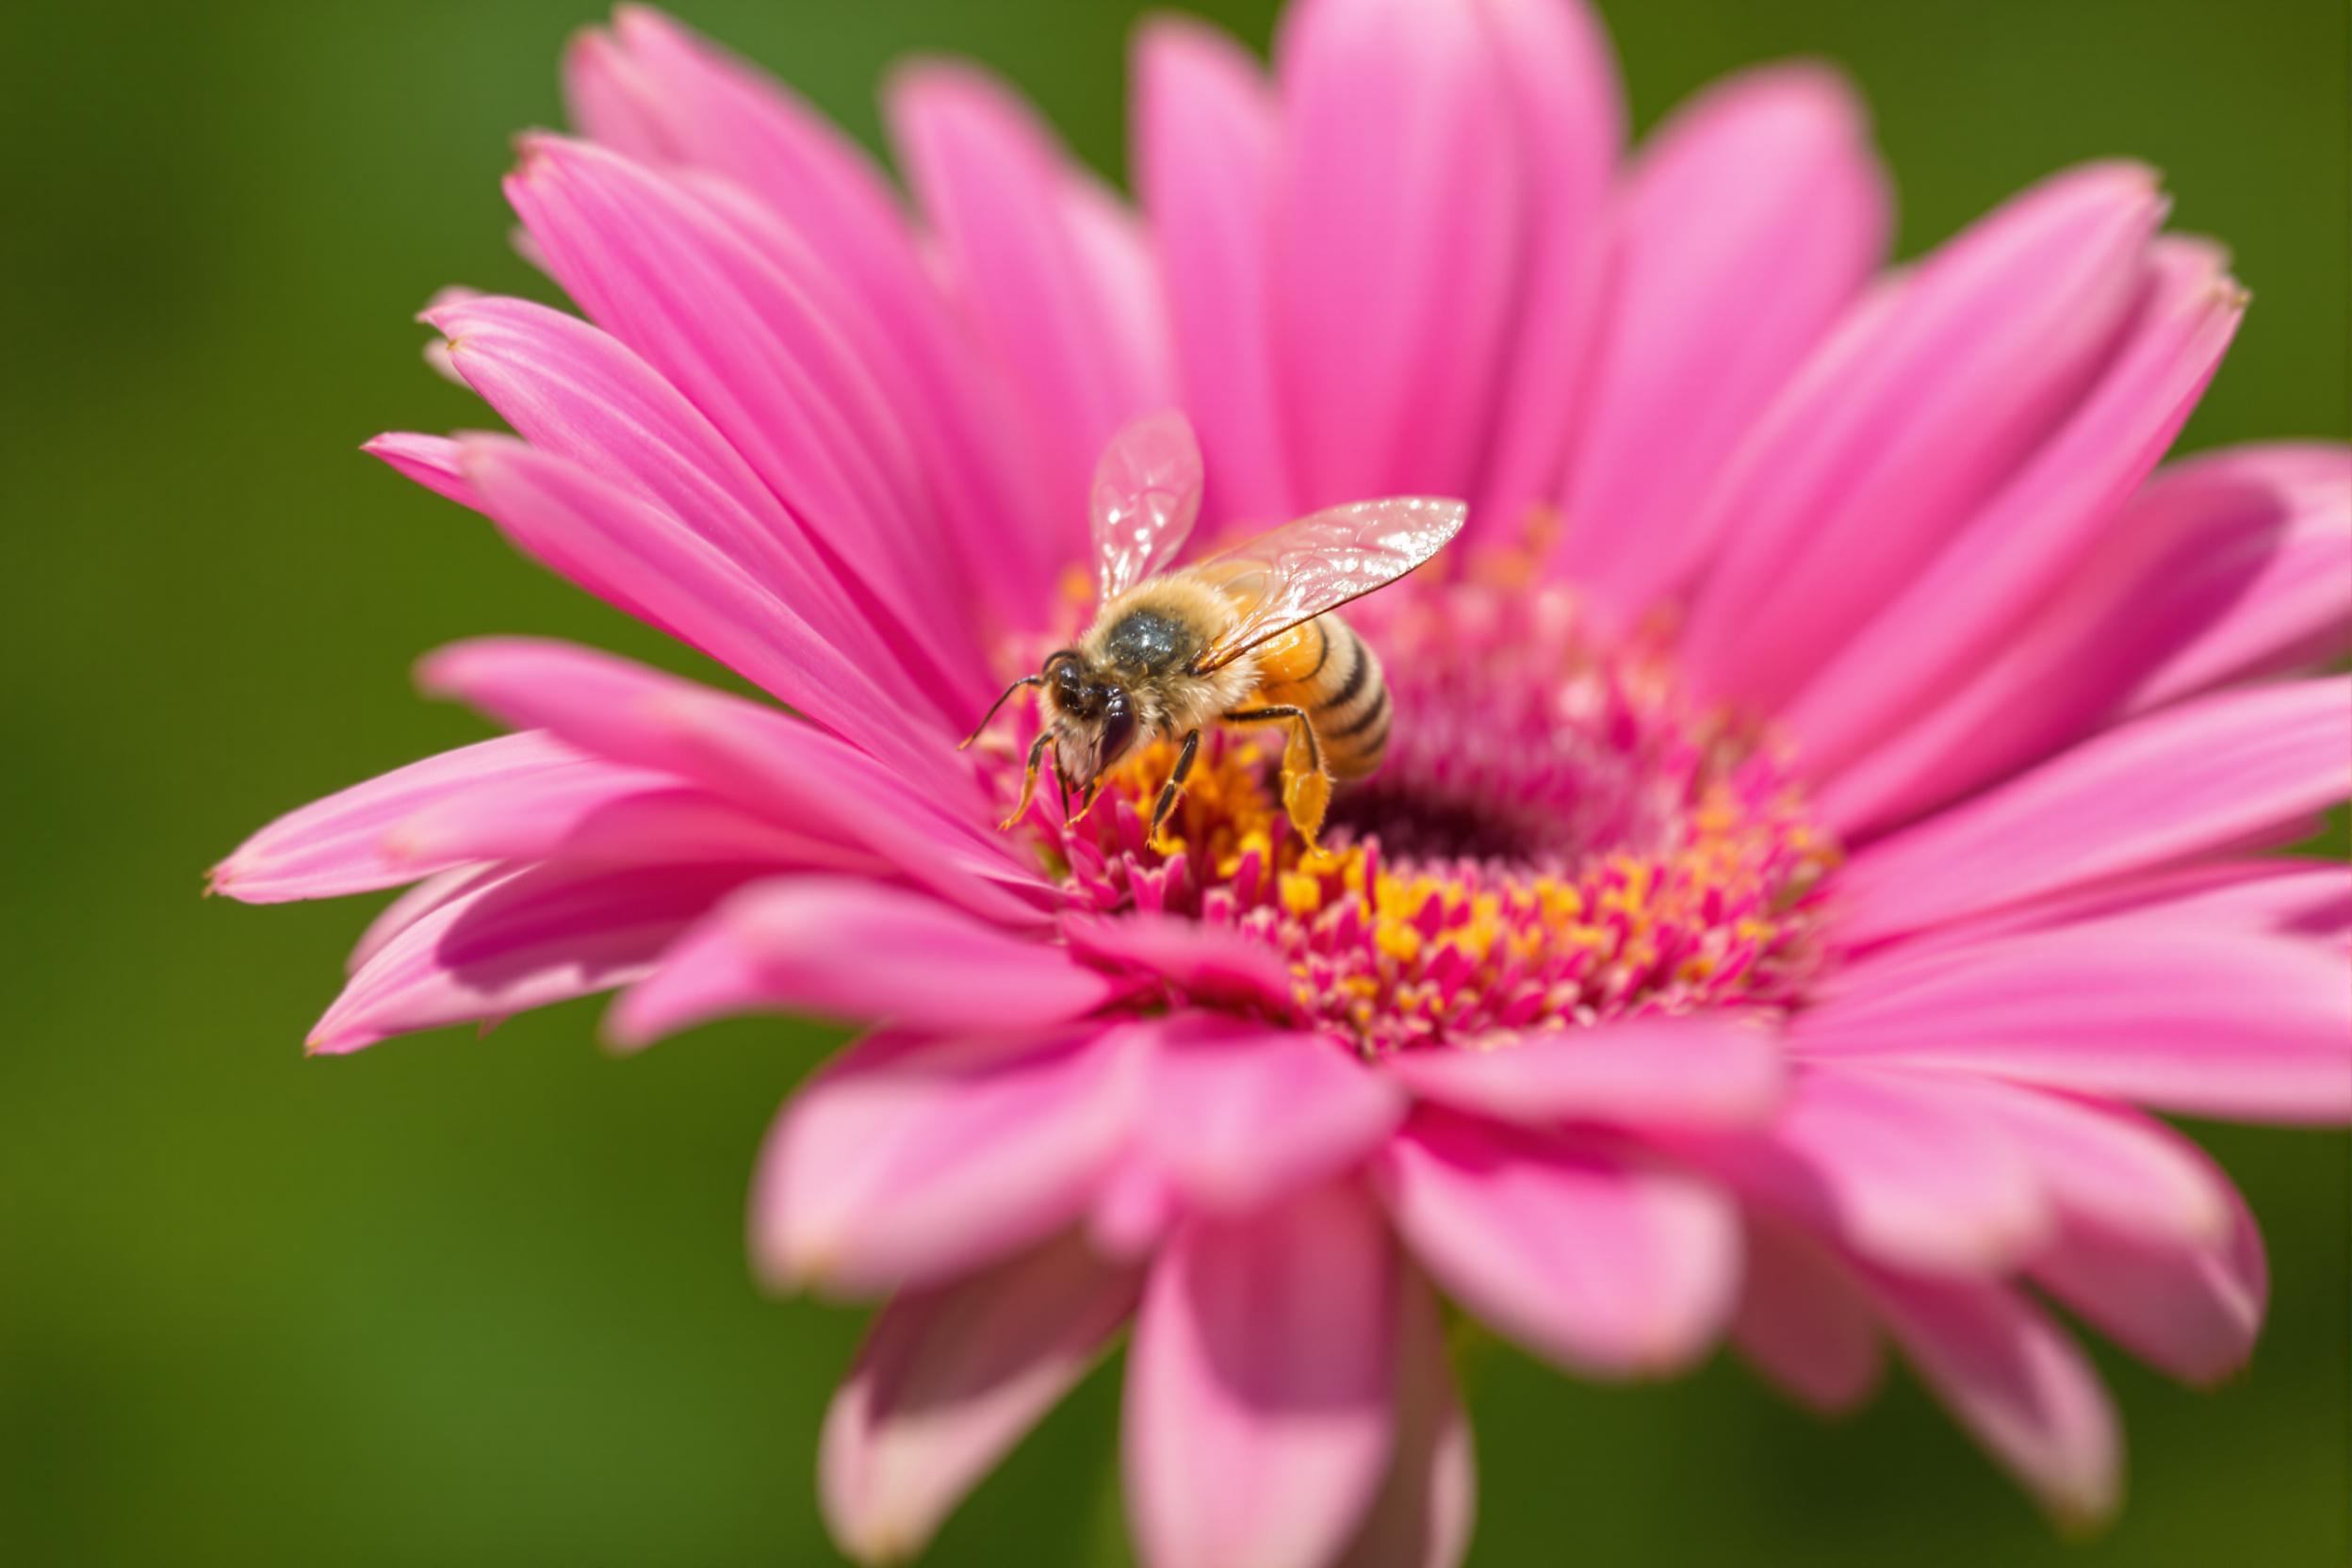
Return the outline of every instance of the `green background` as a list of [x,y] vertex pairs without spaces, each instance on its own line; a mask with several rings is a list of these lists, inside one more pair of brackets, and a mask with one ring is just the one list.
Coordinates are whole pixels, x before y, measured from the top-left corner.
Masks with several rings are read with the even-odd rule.
[[[496,187],[512,129],[559,119],[553,61],[582,4],[221,4],[131,9],[16,1],[0,20],[6,389],[6,878],[14,982],[0,1064],[0,1558],[11,1563],[608,1564],[828,1561],[809,1481],[819,1411],[858,1331],[855,1314],[756,1294],[742,1264],[741,1200],[769,1112],[828,1040],[767,1023],[724,1026],[626,1062],[598,1052],[584,1004],[315,1063],[298,1050],[366,913],[350,904],[254,910],[196,897],[203,868],[278,810],[481,730],[408,691],[408,662],[441,641],[490,630],[569,634],[663,658],[652,638],[513,557],[480,522],[407,486],[351,449],[373,431],[482,422],[474,404],[424,371],[409,313],[443,282],[529,290]],[[2347,1551],[2346,1140],[2333,1135],[2214,1132],[2272,1237],[2278,1301],[2252,1372],[2214,1396],[2181,1391],[2101,1350],[2128,1419],[2132,1496],[2120,1525],[2088,1544],[2064,1544],[1903,1379],[1858,1419],[1825,1425],[1776,1401],[1729,1363],[1660,1389],[1596,1390],[1491,1349],[1471,1369],[1483,1478],[1478,1563],[2344,1563]],[[2258,302],[2190,443],[2345,430],[2346,24],[2342,4],[1621,0],[1609,12],[1642,126],[1699,82],[1745,61],[1806,51],[1842,59],[1866,86],[1902,191],[1902,248],[1912,253],[2054,165],[2131,152],[2168,171],[2181,224],[2230,239]],[[687,19],[781,70],[862,137],[875,132],[869,85],[896,53],[950,49],[990,60],[1037,95],[1088,157],[1119,160],[1126,6],[695,0]],[[1119,1561],[1113,1378],[1098,1374],[977,1495],[941,1538],[934,1561]],[[1262,43],[1270,5],[1217,8]]]

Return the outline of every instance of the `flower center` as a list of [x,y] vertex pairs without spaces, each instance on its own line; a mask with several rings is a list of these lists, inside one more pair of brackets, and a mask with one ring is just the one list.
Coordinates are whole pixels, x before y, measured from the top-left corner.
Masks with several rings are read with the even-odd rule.
[[1160,910],[1232,928],[1272,946],[1289,967],[1298,1005],[1372,1053],[1441,1044],[1484,1045],[1499,1033],[1581,1025],[1632,1014],[1732,1007],[1784,1011],[1799,1003],[1823,966],[1820,889],[1838,852],[1816,825],[1787,760],[1765,737],[1684,697],[1662,653],[1638,643],[1605,648],[1588,635],[1564,591],[1470,581],[1405,585],[1366,603],[1355,624],[1381,651],[1395,708],[1392,746],[1379,775],[1334,797],[1320,850],[1308,850],[1280,810],[1278,747],[1246,731],[1207,735],[1160,852],[1144,841],[1150,808],[1175,758],[1172,744],[1158,742],[1109,774],[1094,812],[1075,825],[1042,811],[1029,830],[1076,902],[1101,911]]

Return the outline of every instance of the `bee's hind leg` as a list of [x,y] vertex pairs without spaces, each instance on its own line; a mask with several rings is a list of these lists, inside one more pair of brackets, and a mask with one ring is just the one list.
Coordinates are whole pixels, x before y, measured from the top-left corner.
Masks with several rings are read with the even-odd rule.
[[999,825],[999,831],[1008,831],[1021,821],[1030,807],[1038,772],[1044,753],[1057,732],[1054,728],[1039,731],[1027,753],[1024,776],[1016,805],[1011,814]]
[[1147,844],[1157,849],[1163,825],[1183,792],[1185,781],[1195,760],[1201,737],[1199,728],[1186,734],[1168,779],[1157,796],[1151,820]]
[[1300,832],[1310,849],[1318,847],[1318,837],[1331,792],[1331,781],[1324,766],[1320,745],[1307,710],[1290,704],[1237,710],[1223,714],[1224,722],[1237,724],[1287,723],[1293,727],[1282,760],[1282,788],[1285,813],[1294,827]]

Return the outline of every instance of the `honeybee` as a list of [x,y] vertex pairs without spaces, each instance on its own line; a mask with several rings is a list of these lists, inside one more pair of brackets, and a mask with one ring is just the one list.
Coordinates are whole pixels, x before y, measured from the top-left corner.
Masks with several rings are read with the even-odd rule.
[[1095,472],[1089,499],[1099,609],[1078,645],[1058,649],[1005,689],[963,744],[972,745],[1016,691],[1038,688],[1048,722],[1029,747],[1020,798],[1004,829],[1025,816],[1049,745],[1066,812],[1074,793],[1079,818],[1092,806],[1103,774],[1138,744],[1162,736],[1180,741],[1178,755],[1152,809],[1152,843],[1181,796],[1206,727],[1276,725],[1287,727],[1281,774],[1284,813],[1311,846],[1316,842],[1333,784],[1367,778],[1380,765],[1389,736],[1389,694],[1374,650],[1331,612],[1420,567],[1462,530],[1467,508],[1459,501],[1402,497],[1344,505],[1295,520],[1175,572],[1164,571],[1187,538],[1200,510],[1203,466],[1190,426],[1173,410],[1135,421],[1112,440]]

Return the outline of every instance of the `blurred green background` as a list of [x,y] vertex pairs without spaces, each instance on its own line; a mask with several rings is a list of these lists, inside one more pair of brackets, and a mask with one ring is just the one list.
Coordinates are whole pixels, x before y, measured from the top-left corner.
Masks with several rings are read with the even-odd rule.
[[[347,904],[255,910],[197,899],[201,870],[276,811],[482,730],[408,692],[408,662],[441,641],[489,630],[569,634],[666,659],[652,638],[517,560],[478,521],[407,486],[351,449],[373,431],[482,423],[476,405],[426,372],[409,313],[443,282],[530,290],[496,187],[512,129],[558,120],[554,57],[586,2],[99,6],[18,0],[0,17],[7,298],[5,721],[10,1020],[0,1059],[0,1559],[11,1563],[678,1564],[828,1561],[809,1479],[820,1409],[857,1336],[854,1313],[760,1298],[742,1264],[741,1199],[771,1109],[828,1040],[771,1024],[724,1026],[626,1062],[598,1052],[585,1005],[312,1063],[298,1049],[366,912]],[[2104,1352],[2131,1434],[2132,1500],[2120,1526],[2089,1544],[2063,1544],[1905,1380],[1857,1420],[1822,1424],[1772,1398],[1732,1364],[1661,1389],[1595,1390],[1493,1350],[1473,1368],[1484,1494],[1478,1563],[2343,1563],[2347,1557],[2347,1142],[2338,1135],[2215,1131],[2272,1238],[2278,1302],[2252,1372],[2216,1396],[2180,1391]],[[2181,223],[2231,240],[2258,304],[2189,441],[2345,431],[2346,19],[2341,0],[2223,7],[2193,1],[1623,0],[1609,9],[1641,125],[1723,69],[1793,52],[1842,59],[1865,85],[1900,184],[1906,253],[2068,159],[2132,152],[2168,171]],[[776,68],[869,139],[872,81],[899,52],[953,49],[990,61],[1036,94],[1089,158],[1119,163],[1126,5],[691,0],[686,19]],[[1098,1374],[952,1523],[933,1561],[1120,1561],[1113,1379]],[[1263,43],[1270,4],[1212,8]]]

